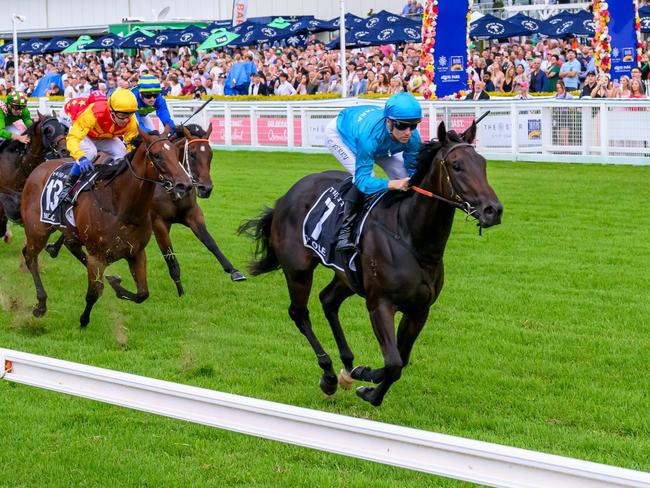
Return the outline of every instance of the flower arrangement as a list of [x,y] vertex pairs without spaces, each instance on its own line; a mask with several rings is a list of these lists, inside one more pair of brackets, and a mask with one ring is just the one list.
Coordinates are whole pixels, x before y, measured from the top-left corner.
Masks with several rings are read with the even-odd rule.
[[439,11],[438,4],[438,0],[427,0],[424,10],[422,20],[422,41],[420,55],[420,65],[424,70],[426,79],[424,92],[423,92],[425,99],[436,99],[436,91],[435,82],[434,53],[437,19]]
[[609,33],[608,25],[610,20],[610,16],[608,8],[608,4],[606,0],[594,0],[593,8],[595,16],[596,28],[595,36],[593,42],[595,54],[595,61],[596,67],[600,72],[609,73],[611,69],[611,37]]
[[634,1],[635,9],[635,29],[637,41],[637,53],[636,60],[638,65],[641,65],[643,52],[643,45],[641,31],[641,25],[639,13],[639,1]]
[[[437,19],[439,12],[438,0],[427,0],[423,14],[422,37],[422,42],[420,54],[420,65],[424,69],[426,78],[426,86],[423,94],[425,99],[436,99],[435,72],[435,54],[434,56]],[[472,80],[472,61],[470,57],[470,50],[471,40],[469,36],[469,28],[473,4],[473,0],[468,0],[468,7],[466,17],[466,40],[467,52],[466,56],[467,62],[466,71],[468,79],[468,84],[471,90]]]

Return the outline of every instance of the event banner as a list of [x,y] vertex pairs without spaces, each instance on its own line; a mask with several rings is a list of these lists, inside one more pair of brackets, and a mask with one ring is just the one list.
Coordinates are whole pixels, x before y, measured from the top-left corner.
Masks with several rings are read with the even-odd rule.
[[467,64],[467,17],[469,5],[469,0],[438,0],[437,4],[438,10],[435,32],[435,40],[433,50],[433,59],[435,67],[434,81],[436,98],[441,98],[455,94],[461,90],[468,90],[468,78],[466,70]]
[[610,72],[612,79],[617,80],[623,75],[630,76],[632,67],[637,65],[637,34],[635,22],[636,11],[634,0],[611,0],[607,2],[609,13],[609,19],[608,28],[611,39],[611,67]]
[[243,23],[247,20],[247,12],[248,0],[233,0],[233,13],[232,22],[233,28]]

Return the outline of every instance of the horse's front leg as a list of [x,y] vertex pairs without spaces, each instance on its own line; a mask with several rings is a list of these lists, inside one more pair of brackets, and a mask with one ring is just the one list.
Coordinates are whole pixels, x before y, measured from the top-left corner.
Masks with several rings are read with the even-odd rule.
[[[368,304],[372,326],[376,337],[379,343],[384,360],[384,365],[383,370],[375,370],[370,373],[381,374],[381,383],[376,387],[359,387],[357,390],[357,395],[375,406],[379,406],[382,402],[391,385],[400,378],[403,364],[397,345],[395,334],[394,318],[396,311],[394,304],[384,301],[372,306]],[[356,379],[355,370],[353,370],[352,376]]]
[[400,355],[403,363],[403,367],[406,367],[409,361],[412,348],[416,340],[423,328],[428,317],[429,307],[423,307],[423,309],[405,313],[402,318],[398,327],[397,338],[397,343]]
[[169,232],[170,225],[164,221],[161,217],[152,215],[152,227],[156,241],[167,265],[169,274],[176,286],[178,295],[179,297],[184,295],[184,291],[181,280],[180,266],[173,249]]
[[246,280],[245,275],[236,269],[221,251],[209,232],[205,224],[204,216],[201,210],[195,202],[193,208],[188,212],[185,223],[189,226],[198,239],[209,249],[219,262],[225,272],[229,273],[232,281],[241,281]]
[[99,298],[103,290],[103,276],[106,268],[106,264],[95,256],[89,255],[86,263],[88,279],[88,285],[86,297],[86,306],[80,318],[80,326],[85,327],[88,325],[92,308]]
[[121,278],[114,276],[107,276],[108,281],[115,291],[117,297],[121,299],[134,301],[136,303],[141,303],[147,299],[149,295],[146,273],[146,254],[143,248],[133,256],[127,260],[133,278],[136,284],[137,289],[136,293],[130,292],[121,286]]

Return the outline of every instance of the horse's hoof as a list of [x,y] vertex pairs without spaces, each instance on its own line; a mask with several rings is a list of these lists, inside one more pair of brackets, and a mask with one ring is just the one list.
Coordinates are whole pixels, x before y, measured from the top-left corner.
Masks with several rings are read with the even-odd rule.
[[354,380],[348,371],[344,368],[339,372],[338,382],[342,389],[349,390],[351,389],[354,382]]
[[85,330],[86,328],[89,323],[89,319],[85,319],[82,315],[82,317],[80,317],[80,328]]
[[51,258],[56,258],[58,255],[58,251],[55,245],[51,244],[48,244],[45,248],[45,250]]
[[319,385],[324,394],[329,397],[333,395],[336,392],[338,384],[335,376],[332,383],[332,379],[324,376],[321,376],[319,383]]
[[246,279],[245,275],[242,272],[238,271],[234,271],[229,275],[231,276],[231,280],[235,282],[240,281],[245,281]]
[[359,397],[368,402],[374,406],[379,406],[382,402],[383,398],[377,398],[376,389],[371,387],[360,387],[356,389],[356,393]]
[[185,293],[184,294],[184,290],[181,284],[176,284],[177,288],[177,293],[179,297],[183,297]]
[[46,311],[46,309],[45,307],[35,306],[33,309],[33,316],[39,318],[45,315]]
[[7,229],[3,237],[3,241],[7,244],[10,244],[12,241],[13,235],[10,229]]
[[370,381],[369,376],[370,376],[371,368],[368,366],[356,366],[350,373],[350,375],[353,379],[361,381]]

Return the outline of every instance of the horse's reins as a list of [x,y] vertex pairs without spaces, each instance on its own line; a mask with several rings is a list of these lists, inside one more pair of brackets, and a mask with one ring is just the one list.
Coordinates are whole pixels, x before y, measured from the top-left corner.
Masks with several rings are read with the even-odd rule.
[[202,138],[198,138],[192,139],[186,138],[184,145],[183,154],[183,159],[181,165],[189,176],[193,186],[197,186],[197,183],[192,173],[191,166],[189,162],[189,146],[194,143],[200,142],[205,143],[210,143],[209,139]]
[[451,196],[454,200],[442,196],[430,191],[421,188],[417,186],[411,186],[410,189],[425,196],[437,199],[462,210],[470,216],[477,211],[471,205],[471,204],[462,198],[455,188],[448,169],[446,163],[449,156],[455,149],[463,147],[473,147],[472,144],[466,143],[457,143],[448,150],[440,160],[441,166],[445,173],[446,180],[449,187]]
[[[162,175],[162,170],[159,165],[155,163],[154,159],[150,155],[150,151],[153,145],[159,142],[164,142],[166,141],[173,144],[168,138],[160,137],[145,146],[145,152],[146,156],[158,172],[158,181],[137,175],[133,169],[131,160],[126,157],[128,167],[133,176],[137,179],[147,182],[162,186],[168,193],[173,189],[173,185],[171,181],[165,179]],[[186,171],[184,167],[179,163],[179,164],[184,171]]]

